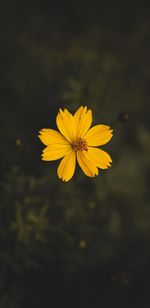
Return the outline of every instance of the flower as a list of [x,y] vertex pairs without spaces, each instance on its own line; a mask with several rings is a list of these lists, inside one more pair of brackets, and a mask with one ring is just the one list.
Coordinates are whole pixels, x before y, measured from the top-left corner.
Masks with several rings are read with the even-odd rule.
[[76,164],[76,160],[83,171],[88,177],[93,177],[99,173],[98,168],[102,169],[106,169],[111,166],[110,164],[112,160],[108,153],[96,147],[101,146],[107,143],[112,138],[112,134],[113,130],[109,126],[100,124],[101,125],[96,125],[91,128],[92,120],[92,111],[87,109],[87,107],[81,106],[73,115],[66,109],[60,109],[56,118],[56,122],[59,132],[53,129],[49,129],[45,128],[39,131],[39,137],[40,139],[46,147],[42,153],[42,160],[47,161],[62,159],[58,167],[57,172],[59,178],[66,182],[70,180],[73,176],[75,171]]

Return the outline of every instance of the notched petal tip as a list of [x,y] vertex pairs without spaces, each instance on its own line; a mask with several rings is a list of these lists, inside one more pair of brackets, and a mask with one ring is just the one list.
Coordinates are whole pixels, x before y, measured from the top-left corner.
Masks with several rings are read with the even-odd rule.
[[87,110],[87,106],[82,107],[84,108],[85,112],[86,113],[88,109]]
[[64,112],[60,107],[59,110],[57,114],[56,119],[58,118],[58,119],[63,117],[64,116]]
[[41,138],[44,132],[42,128],[38,133],[38,138]]
[[41,160],[44,161],[50,161],[42,155],[41,156]]
[[60,178],[59,177],[60,180],[66,183],[67,181],[68,183],[70,179]]
[[39,134],[42,134],[48,131],[50,129],[48,128],[42,128],[39,132]]

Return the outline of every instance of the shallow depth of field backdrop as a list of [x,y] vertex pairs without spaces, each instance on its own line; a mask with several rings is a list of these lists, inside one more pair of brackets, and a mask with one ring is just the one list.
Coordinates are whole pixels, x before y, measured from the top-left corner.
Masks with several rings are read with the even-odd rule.
[[[62,307],[77,308],[106,307],[125,308],[150,308],[150,204],[149,200],[150,172],[150,32],[149,7],[135,1],[54,1],[24,1],[6,1],[1,5],[0,18],[0,34],[1,38],[0,61],[0,173],[0,308],[53,308]],[[73,113],[81,105],[86,105],[93,110],[94,124],[102,123],[113,126],[114,136],[109,144],[103,147],[113,158],[112,169],[101,171],[99,176],[93,179],[87,178],[78,167],[74,177],[69,183],[60,182],[56,174],[57,162],[42,162],[40,157],[43,147],[37,136],[40,129],[44,127],[56,128],[55,118],[59,108],[67,107]]]

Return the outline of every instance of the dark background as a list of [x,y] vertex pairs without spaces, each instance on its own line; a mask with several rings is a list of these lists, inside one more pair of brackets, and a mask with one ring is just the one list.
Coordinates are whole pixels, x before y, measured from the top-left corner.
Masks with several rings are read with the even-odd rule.
[[[148,2],[136,1],[3,1],[0,11],[0,138],[0,192],[0,308],[18,308],[81,307],[150,308],[150,285],[149,281],[150,259],[150,205],[149,201],[150,171],[150,92],[149,88],[150,74],[150,23]],[[113,157],[113,165],[111,169],[102,171],[96,179],[89,179],[77,168],[74,178],[68,183],[61,182],[56,175],[57,162],[42,162],[40,157],[43,147],[37,136],[40,129],[44,127],[56,128],[55,118],[59,108],[67,107],[73,113],[81,105],[86,105],[93,110],[94,124],[102,123],[113,126],[114,136],[109,144],[103,147]]]

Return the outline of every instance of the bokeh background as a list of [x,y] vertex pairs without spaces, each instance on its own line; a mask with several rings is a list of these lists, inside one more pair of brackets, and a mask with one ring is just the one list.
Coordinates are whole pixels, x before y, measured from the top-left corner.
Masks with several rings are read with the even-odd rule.
[[[0,133],[0,175],[0,308],[46,308],[64,307],[81,308],[102,307],[129,308],[150,308],[150,205],[149,200],[150,170],[150,32],[149,5],[138,1],[33,1],[6,1],[1,4],[0,17],[0,35],[1,39],[0,56]],[[102,171],[98,177],[89,180],[78,167],[74,179],[67,183],[63,183],[57,178],[56,171],[58,162],[42,162],[40,157],[43,147],[37,136],[40,129],[44,127],[56,128],[55,118],[59,108],[67,107],[73,113],[81,105],[86,105],[93,110],[94,124],[101,123],[111,125],[114,130],[114,136],[110,143],[102,148],[109,152],[113,158],[113,165],[111,169]]]

